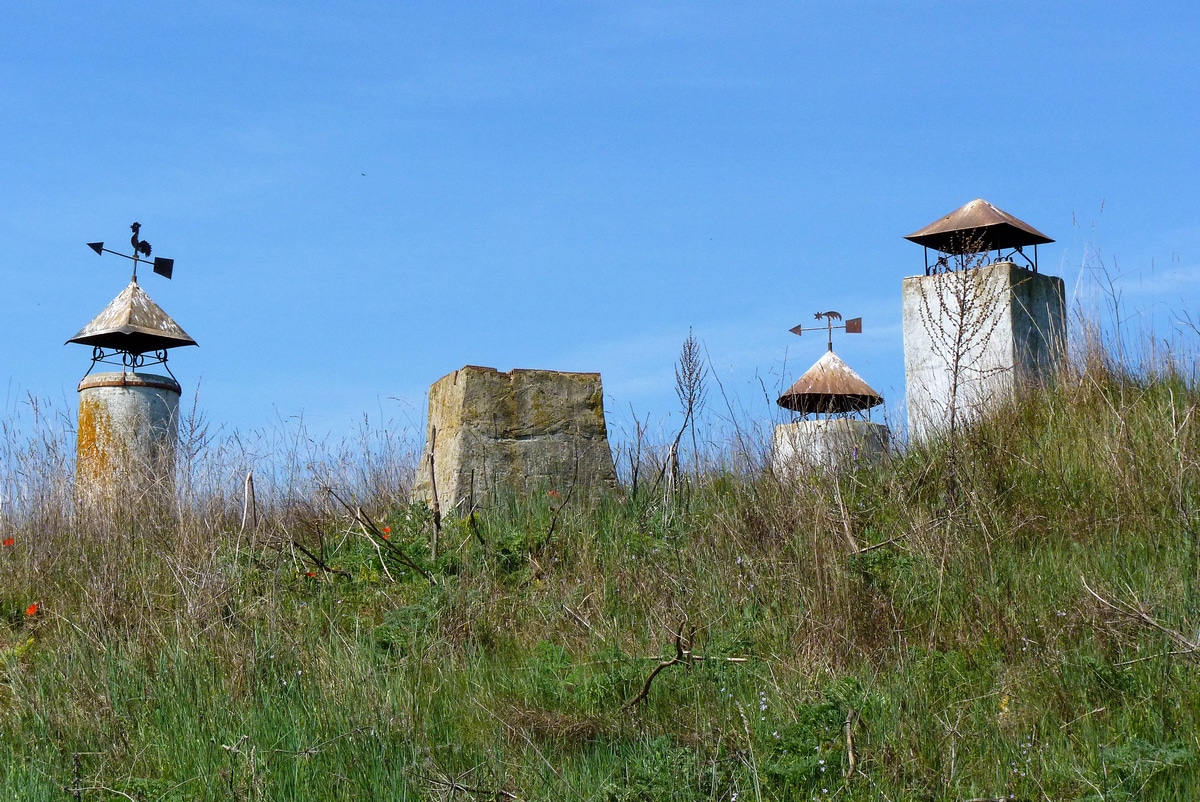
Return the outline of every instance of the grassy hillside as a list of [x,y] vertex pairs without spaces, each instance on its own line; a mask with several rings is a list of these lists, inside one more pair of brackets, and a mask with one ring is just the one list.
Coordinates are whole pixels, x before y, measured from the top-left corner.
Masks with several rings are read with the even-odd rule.
[[431,515],[401,503],[394,483],[375,493],[330,471],[324,479],[346,506],[318,486],[278,495],[243,531],[240,486],[194,492],[186,507],[140,518],[67,516],[61,490],[5,513],[0,552],[0,798],[30,800],[327,800],[340,799],[703,800],[1182,799],[1200,787],[1200,635],[1197,390],[1173,374],[1131,375],[1096,357],[952,441],[842,475],[787,481],[764,469],[711,470],[686,482],[671,499],[642,485],[637,496],[586,501],[564,486],[443,523],[438,559],[430,559]]

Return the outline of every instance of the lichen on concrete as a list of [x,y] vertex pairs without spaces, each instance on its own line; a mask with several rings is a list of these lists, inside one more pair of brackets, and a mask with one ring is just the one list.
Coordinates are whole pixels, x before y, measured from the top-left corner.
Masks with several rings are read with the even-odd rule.
[[109,503],[152,496],[173,497],[180,386],[172,379],[154,374],[115,372],[88,375],[79,385],[80,400],[77,432],[76,497],[80,504]]

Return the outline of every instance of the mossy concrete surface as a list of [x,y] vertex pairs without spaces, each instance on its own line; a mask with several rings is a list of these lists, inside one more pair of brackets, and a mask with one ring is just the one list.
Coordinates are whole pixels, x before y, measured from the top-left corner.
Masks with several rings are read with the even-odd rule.
[[517,369],[504,373],[489,367],[466,366],[440,379],[430,389],[426,439],[413,496],[432,504],[434,487],[429,478],[436,477],[437,501],[444,512],[464,510],[503,495],[553,490],[564,496],[575,486],[576,492],[615,488],[617,482],[612,454],[607,440],[601,374]]
[[127,372],[107,372],[86,376],[78,385],[80,400],[77,434],[77,499],[85,504],[144,495],[153,488],[159,488],[166,498],[173,495],[180,386],[171,378],[155,374]]

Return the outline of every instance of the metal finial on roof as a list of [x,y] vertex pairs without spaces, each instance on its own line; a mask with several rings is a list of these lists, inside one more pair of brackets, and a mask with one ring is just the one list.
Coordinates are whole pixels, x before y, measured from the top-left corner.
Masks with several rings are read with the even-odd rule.
[[[131,243],[133,250],[133,255],[124,254],[104,248],[104,242],[91,242],[86,244],[98,255],[109,253],[134,261],[133,269],[132,282],[137,283],[137,267],[142,259],[150,257],[152,249],[150,243],[140,239],[140,222],[134,222],[130,227],[132,232]],[[168,279],[172,279],[173,269],[173,259],[161,257],[154,257],[152,264],[152,271]]]
[[883,398],[864,381],[832,350],[832,334],[834,329],[842,329],[848,334],[862,334],[862,321],[861,317],[845,320],[843,325],[833,326],[833,320],[842,320],[842,316],[838,311],[816,312],[815,319],[827,321],[825,325],[804,328],[801,324],[789,330],[796,335],[822,330],[827,331],[827,352],[776,401],[779,406],[803,414],[835,414],[866,410],[883,402]]
[[802,337],[804,332],[810,332],[820,330],[826,330],[828,335],[828,350],[832,352],[832,333],[834,329],[842,329],[848,334],[862,334],[862,317],[846,320],[844,324],[836,326],[832,325],[834,320],[842,321],[842,315],[836,311],[828,311],[826,312],[817,312],[814,316],[816,320],[826,319],[826,326],[814,326],[805,328],[802,324],[788,329],[792,333]]

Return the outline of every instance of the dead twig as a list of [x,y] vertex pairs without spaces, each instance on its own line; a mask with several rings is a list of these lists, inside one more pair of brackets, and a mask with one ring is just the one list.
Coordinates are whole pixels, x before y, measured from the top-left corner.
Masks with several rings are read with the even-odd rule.
[[571,500],[575,492],[578,483],[579,463],[579,457],[577,452],[574,459],[573,476],[567,491],[566,495],[562,497],[561,502],[554,508],[551,520],[546,537],[543,542],[542,548],[548,546],[553,536],[561,513]]
[[377,544],[382,544],[397,561],[420,575],[432,584],[437,585],[436,578],[427,570],[414,561],[404,550],[391,543],[378,528],[370,518],[363,514],[361,508],[352,507],[334,491],[332,487],[326,485],[322,489],[341,505],[351,517],[372,534]]
[[901,535],[896,537],[874,544],[858,550],[856,554],[864,554],[889,545],[898,543],[906,538],[908,535]]
[[317,567],[324,572],[331,573],[349,578],[352,578],[352,574],[343,570],[331,567],[320,557],[316,555],[293,538],[291,542],[293,546],[303,553]]
[[363,731],[368,727],[362,726],[338,735],[321,742],[313,746],[300,750],[292,750],[272,749],[273,753],[285,754],[303,758],[308,758],[322,751],[324,747],[337,741]]
[[1080,715],[1060,726],[1060,730],[1064,730],[1069,726],[1085,718],[1105,711],[1106,707],[1100,707]]
[[436,561],[438,556],[438,550],[441,532],[441,513],[436,484],[435,458],[437,427],[431,427],[430,448],[428,460],[430,475],[430,484],[434,530],[431,545],[431,559]]
[[861,552],[853,533],[849,514],[843,500],[840,488],[840,482],[835,479],[833,483],[834,486],[835,496],[838,506],[844,535],[853,553]]
[[[640,692],[622,707],[622,710],[628,710],[645,700],[648,696],[653,682],[657,675],[668,667],[690,660],[690,651],[683,648],[683,635],[686,619],[680,623],[675,636],[675,645],[676,653],[673,658],[660,662],[649,674]],[[689,635],[688,642],[689,648],[695,633],[695,627],[693,626]]]
[[447,791],[452,795],[459,792],[482,797],[496,799],[502,798],[514,800],[519,799],[516,795],[503,789],[488,789],[464,785],[452,779],[439,779],[418,774],[418,778]]
[[1156,630],[1164,634],[1181,649],[1169,654],[1195,656],[1200,650],[1200,644],[1188,638],[1178,631],[1161,623],[1151,615],[1144,605],[1139,602],[1136,605],[1121,601],[1108,599],[1100,595],[1089,586],[1085,578],[1081,576],[1081,581],[1085,590],[1104,607],[1120,615],[1135,621],[1145,627]]
[[852,708],[848,711],[845,723],[844,728],[848,764],[845,776],[847,780],[853,777],[857,764],[857,756],[855,750],[853,736],[853,728],[859,718],[859,712]]
[[486,549],[488,544],[482,535],[478,526],[476,518],[476,513],[477,505],[475,499],[475,472],[473,468],[470,474],[469,497],[470,501],[467,516],[467,521],[473,535],[481,547]]
[[256,501],[253,476],[252,471],[249,471],[246,476],[244,484],[244,495],[243,512],[240,531],[244,532],[249,520],[253,529],[256,530],[258,526]]

